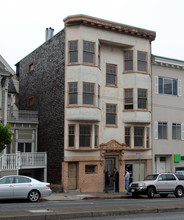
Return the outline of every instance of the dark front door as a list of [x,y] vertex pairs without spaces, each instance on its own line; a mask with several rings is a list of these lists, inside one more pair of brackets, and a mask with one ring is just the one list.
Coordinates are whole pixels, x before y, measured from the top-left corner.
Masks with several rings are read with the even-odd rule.
[[108,171],[110,176],[110,181],[109,190],[114,190],[113,176],[113,172],[115,165],[115,158],[106,158],[106,167],[105,171]]

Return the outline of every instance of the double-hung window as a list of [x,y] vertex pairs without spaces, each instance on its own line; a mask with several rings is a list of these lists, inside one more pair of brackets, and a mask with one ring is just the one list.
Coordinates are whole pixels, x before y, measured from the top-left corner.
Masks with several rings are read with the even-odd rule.
[[124,89],[124,109],[126,110],[133,109],[134,108],[133,103],[133,88],[128,88]]
[[132,72],[133,70],[133,51],[124,51],[124,72]]
[[144,145],[144,127],[134,127],[134,147],[143,147]]
[[78,63],[78,41],[69,41],[69,61],[70,65],[72,63]]
[[131,144],[131,128],[129,127],[125,127],[125,142],[127,147],[130,147],[131,146],[130,142]]
[[78,95],[77,92],[77,82],[69,82],[68,85],[69,99],[68,98],[69,105],[77,105],[78,101],[77,96]]
[[86,105],[95,105],[95,84],[93,83],[89,83],[83,82],[83,104]]
[[159,94],[164,94],[175,95],[177,96],[178,87],[178,83],[177,79],[168,78],[160,77],[159,78],[159,91],[158,89]]
[[167,139],[168,135],[167,130],[167,122],[158,122],[158,139]]
[[138,89],[138,109],[147,109],[147,89]]
[[172,123],[172,139],[177,140],[181,140],[181,123]]
[[74,147],[75,145],[75,125],[69,125],[68,128],[68,146],[70,147]]
[[117,117],[116,106],[117,108],[116,104],[106,104],[106,125],[116,125],[117,121]]
[[91,145],[91,125],[80,125],[79,130],[79,147],[90,147]]
[[92,64],[90,65],[95,65],[95,44],[94,42],[84,41],[83,42],[83,63]]
[[147,73],[147,53],[145,52],[138,51],[137,56],[138,56],[137,59],[137,67],[138,71],[142,72]]
[[117,84],[117,65],[111,64],[106,64],[106,85],[109,86],[116,86]]

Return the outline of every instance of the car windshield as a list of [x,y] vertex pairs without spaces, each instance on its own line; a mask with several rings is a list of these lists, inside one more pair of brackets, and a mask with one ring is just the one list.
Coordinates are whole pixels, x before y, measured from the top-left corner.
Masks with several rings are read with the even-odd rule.
[[152,180],[156,180],[156,179],[158,176],[158,174],[152,174],[147,176],[146,176],[144,180],[151,181]]

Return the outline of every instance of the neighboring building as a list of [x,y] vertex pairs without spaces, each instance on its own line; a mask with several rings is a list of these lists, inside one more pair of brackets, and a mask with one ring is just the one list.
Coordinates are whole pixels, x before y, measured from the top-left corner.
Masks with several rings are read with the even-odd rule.
[[8,98],[8,83],[9,77],[13,75],[14,73],[13,69],[11,68],[4,58],[0,55],[0,123],[1,123],[5,125],[7,124],[7,116]]
[[124,191],[124,177],[125,167],[128,167],[134,181],[141,179],[148,173],[152,172],[151,119],[151,43],[155,38],[155,32],[83,15],[77,15],[64,18],[65,28],[16,64],[17,68],[17,74],[20,80],[20,109],[35,110],[39,112],[38,150],[46,151],[48,156],[48,180],[53,183],[62,183],[64,191],[75,190],[83,192],[102,192],[104,188],[104,173],[106,169],[113,175],[113,168],[117,167],[120,174],[119,185],[120,191]]
[[153,172],[172,172],[179,171],[184,172],[184,118],[183,114],[184,108],[184,98],[183,87],[184,79],[184,61],[176,60],[168,58],[157,56],[152,56],[152,86],[153,90],[152,95],[152,109],[153,131]]
[[47,156],[45,152],[37,153],[37,141],[38,119],[38,112],[32,111],[18,110],[18,104],[19,82],[14,72],[4,59],[0,55],[0,61],[1,84],[1,99],[2,112],[1,121],[5,126],[8,122],[11,126],[10,130],[11,130],[13,134],[12,139],[12,143],[6,147],[4,151],[0,154],[0,176],[11,174],[19,174],[31,176],[41,180],[47,180]]

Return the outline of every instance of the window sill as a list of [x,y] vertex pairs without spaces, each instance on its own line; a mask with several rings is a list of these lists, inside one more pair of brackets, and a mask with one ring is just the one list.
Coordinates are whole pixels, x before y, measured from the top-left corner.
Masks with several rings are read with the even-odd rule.
[[81,147],[77,149],[72,147],[71,149],[67,148],[69,149],[65,149],[65,151],[74,151],[78,152],[82,151],[80,152],[85,151],[99,151],[100,148],[94,148],[88,147],[90,148],[85,147],[83,148]]
[[105,127],[112,128],[118,128],[118,125],[105,125]]

